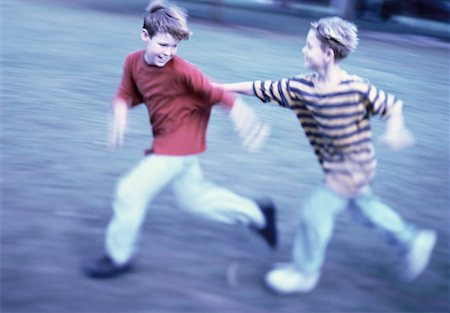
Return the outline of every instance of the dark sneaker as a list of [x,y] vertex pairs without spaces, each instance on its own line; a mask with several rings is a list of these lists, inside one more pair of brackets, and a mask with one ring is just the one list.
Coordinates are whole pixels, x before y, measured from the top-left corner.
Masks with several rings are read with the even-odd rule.
[[83,266],[83,270],[86,275],[93,278],[110,278],[129,271],[131,268],[130,262],[122,265],[117,265],[109,256],[105,255],[101,257],[87,262]]
[[274,249],[277,245],[277,236],[276,217],[276,213],[275,206],[271,199],[266,198],[264,199],[260,199],[255,201],[263,214],[265,218],[266,224],[264,228],[260,229],[255,229],[257,233],[261,235],[266,242]]

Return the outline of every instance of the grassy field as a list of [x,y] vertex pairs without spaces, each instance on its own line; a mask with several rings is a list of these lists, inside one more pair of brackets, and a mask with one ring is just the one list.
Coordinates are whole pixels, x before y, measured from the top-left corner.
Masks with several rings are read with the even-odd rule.
[[[263,286],[262,277],[273,263],[289,260],[293,237],[304,198],[321,182],[322,173],[294,115],[289,111],[262,104],[252,98],[245,98],[273,128],[273,134],[261,152],[254,155],[243,150],[224,111],[219,107],[213,112],[208,135],[209,150],[201,158],[205,173],[211,180],[247,196],[270,195],[278,205],[281,247],[274,253],[247,229],[200,220],[178,209],[169,191],[163,191],[150,206],[143,232],[135,271],[118,279],[103,281],[88,280],[80,272],[80,262],[102,252],[104,230],[111,216],[110,203],[117,178],[137,163],[152,140],[146,110],[139,106],[130,115],[130,126],[124,149],[112,152],[106,145],[110,104],[120,77],[123,60],[128,52],[143,48],[139,38],[140,17],[71,8],[30,1],[5,1],[2,5],[1,216],[1,312],[12,313],[217,312],[229,313],[386,312],[449,312],[449,46],[429,38],[392,35],[361,31],[361,48],[343,65],[348,71],[367,78],[381,88],[397,95],[406,103],[406,122],[418,139],[417,146],[395,153],[377,144],[379,167],[374,191],[408,220],[420,226],[435,229],[440,236],[429,268],[416,282],[408,284],[399,280],[396,269],[400,260],[379,235],[354,222],[347,213],[339,216],[334,237],[329,246],[323,277],[315,291],[306,295],[283,297],[273,294]],[[197,65],[214,80],[224,82],[287,77],[304,71],[301,54],[304,38],[246,28],[226,27],[192,21],[193,39],[181,44],[179,54]],[[383,122],[374,119],[374,132],[377,137],[383,130]]]

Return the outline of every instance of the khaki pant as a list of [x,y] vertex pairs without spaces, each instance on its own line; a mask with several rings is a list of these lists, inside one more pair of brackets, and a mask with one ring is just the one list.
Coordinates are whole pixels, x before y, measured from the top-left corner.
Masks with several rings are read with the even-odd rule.
[[143,160],[119,181],[113,205],[114,215],[108,226],[106,233],[106,251],[114,260],[118,264],[126,263],[134,254],[141,227],[146,215],[148,205],[163,188],[170,185],[180,207],[200,216],[224,223],[249,225],[259,228],[264,226],[264,217],[255,202],[240,196],[224,188],[219,187],[204,178],[197,156],[180,157],[176,156],[150,155]]

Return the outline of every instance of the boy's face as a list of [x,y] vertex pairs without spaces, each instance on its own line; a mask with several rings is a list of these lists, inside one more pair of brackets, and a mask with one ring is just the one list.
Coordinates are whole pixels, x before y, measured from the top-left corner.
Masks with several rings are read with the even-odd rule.
[[323,49],[320,41],[317,37],[316,32],[314,29],[309,30],[306,40],[306,43],[302,50],[304,57],[304,63],[305,67],[317,72],[325,68],[326,63],[329,59],[329,53]]
[[143,29],[141,35],[142,40],[145,42],[145,60],[148,64],[153,65],[160,67],[163,67],[176,55],[178,46],[179,40],[175,38],[169,33],[159,33],[155,34],[151,39],[148,33],[145,29]]

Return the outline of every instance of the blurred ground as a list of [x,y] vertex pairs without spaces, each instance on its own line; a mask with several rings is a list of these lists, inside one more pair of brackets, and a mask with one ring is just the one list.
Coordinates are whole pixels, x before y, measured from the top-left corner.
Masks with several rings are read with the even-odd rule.
[[[401,152],[391,152],[378,145],[379,170],[374,190],[408,220],[439,231],[439,240],[429,268],[416,282],[407,284],[398,279],[395,269],[399,260],[377,234],[353,222],[347,214],[340,216],[329,250],[321,282],[315,291],[308,295],[280,297],[265,289],[261,279],[273,262],[288,260],[300,208],[304,197],[320,182],[322,175],[293,113],[246,98],[273,127],[273,135],[259,154],[249,154],[240,147],[230,122],[219,107],[214,112],[209,131],[209,151],[201,157],[207,175],[216,182],[248,196],[270,194],[280,209],[281,248],[274,253],[246,229],[199,220],[177,209],[169,192],[163,192],[150,207],[142,238],[137,267],[133,273],[110,281],[89,280],[80,274],[79,265],[86,258],[101,253],[104,230],[111,216],[110,201],[117,178],[135,164],[151,141],[145,108],[138,107],[130,114],[130,128],[123,151],[111,152],[106,145],[110,103],[118,82],[124,57],[130,51],[143,48],[139,38],[140,17],[71,8],[32,1],[3,1],[2,5],[1,216],[1,312],[10,313],[196,312],[272,312],[287,313],[310,312],[449,312],[449,46],[432,38],[361,31],[361,48],[343,64],[347,70],[366,77],[381,88],[394,93],[406,102],[406,121],[419,140],[417,146]],[[214,80],[228,82],[243,80],[286,77],[304,71],[300,50],[305,37],[231,26],[225,27],[192,20],[193,38],[180,46],[180,54],[200,67]],[[374,120],[375,137],[383,130],[381,122]],[[227,272],[235,270],[237,281],[227,280]]]

